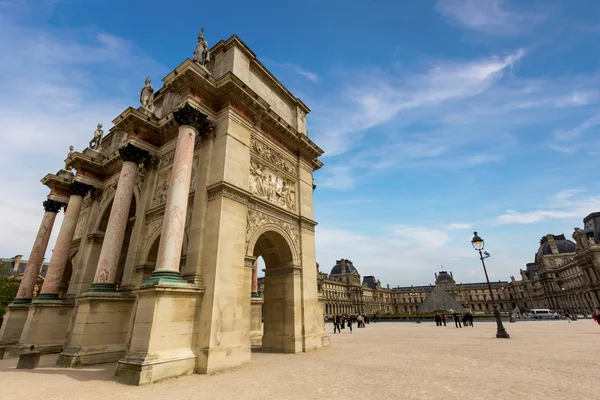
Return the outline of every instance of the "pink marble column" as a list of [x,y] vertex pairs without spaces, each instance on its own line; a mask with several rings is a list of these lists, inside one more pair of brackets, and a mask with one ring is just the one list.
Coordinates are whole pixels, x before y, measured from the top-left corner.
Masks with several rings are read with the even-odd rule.
[[45,211],[42,221],[26,266],[16,297],[12,303],[15,304],[23,304],[30,303],[33,295],[35,285],[40,272],[57,213],[66,204],[48,199],[43,204]]
[[258,297],[258,259],[254,261],[252,269],[252,297]]
[[40,294],[36,301],[50,300],[54,300],[58,299],[59,288],[67,261],[70,248],[84,197],[91,188],[87,185],[78,182],[71,183],[71,193],[61,228],[59,232]]
[[[178,277],[179,271],[186,215],[191,177],[195,136],[197,132],[193,127],[183,125],[179,127],[179,131],[173,165],[169,182],[169,189],[165,210],[155,271],[152,276],[159,275]],[[163,270],[166,274],[160,274]]]
[[114,291],[119,258],[121,252],[129,214],[137,172],[138,164],[147,156],[147,152],[128,144],[127,146],[119,150],[123,163],[110,214],[100,254],[94,281],[88,291]]
[[190,185],[193,159],[194,143],[199,130],[203,130],[207,123],[206,116],[186,103],[185,106],[173,113],[174,120],[179,124],[179,128],[173,164],[171,172],[160,240],[155,270],[150,281],[171,280],[181,280],[179,271]]

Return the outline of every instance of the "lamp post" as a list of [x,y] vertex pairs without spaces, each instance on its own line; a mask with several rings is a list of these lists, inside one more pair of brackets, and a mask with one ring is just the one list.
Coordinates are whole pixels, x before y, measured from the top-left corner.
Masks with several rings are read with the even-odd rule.
[[472,240],[472,244],[475,250],[479,252],[480,257],[483,267],[492,303],[494,315],[496,320],[497,325],[497,329],[496,338],[502,338],[509,339],[510,337],[503,325],[501,319],[493,294],[487,271],[484,260],[484,259],[490,256],[486,251],[485,258],[482,252],[484,248],[484,240],[478,236],[477,232],[474,232],[474,236]]

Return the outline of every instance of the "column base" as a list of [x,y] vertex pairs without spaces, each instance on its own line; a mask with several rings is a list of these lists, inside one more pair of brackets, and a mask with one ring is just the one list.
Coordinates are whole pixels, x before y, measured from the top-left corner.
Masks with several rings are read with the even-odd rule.
[[262,298],[258,292],[252,292],[251,295],[252,298]]
[[166,283],[187,284],[188,282],[182,279],[179,271],[163,270],[154,270],[152,274],[151,278],[143,281],[142,287],[147,286],[154,286],[160,283]]
[[59,297],[57,293],[42,293],[44,294],[39,294],[35,300],[33,300],[33,303],[52,301],[57,302],[55,301],[60,301]]
[[45,353],[58,353],[62,351],[73,309],[73,305],[66,305],[59,301],[47,302],[46,301],[36,302],[37,298],[28,308],[28,315],[19,342],[8,350],[10,356],[18,356],[25,351],[29,351],[32,344],[36,350]]
[[223,347],[215,347],[198,349],[198,362],[196,368],[196,373],[206,374],[210,374],[238,367],[251,362],[251,344],[248,342],[237,346]]
[[24,305],[29,304],[32,302],[32,298],[16,298],[9,304],[14,305]]
[[81,365],[90,365],[117,361],[126,355],[126,345],[130,324],[130,320],[135,298],[132,294],[125,292],[87,292],[77,299],[77,305],[76,314],[64,350],[60,355],[57,361],[57,367],[73,367]]
[[262,318],[263,316],[262,309],[264,302],[261,297],[252,297],[251,300],[250,341],[252,346],[261,346],[262,344],[263,331],[262,330]]
[[[0,347],[6,348],[18,343],[23,331],[28,316],[30,304],[11,304],[7,308],[3,323],[0,329]],[[0,359],[4,359],[1,356]]]
[[195,336],[194,328],[196,311],[200,305],[202,290],[196,286],[191,284],[170,281],[166,283],[159,280],[141,288],[137,293],[138,297],[132,334],[127,355],[119,361],[115,375],[118,381],[132,385],[143,385],[164,379],[193,373],[196,365],[196,357],[192,349]]
[[92,283],[89,289],[86,290],[86,293],[91,292],[117,292],[115,283]]

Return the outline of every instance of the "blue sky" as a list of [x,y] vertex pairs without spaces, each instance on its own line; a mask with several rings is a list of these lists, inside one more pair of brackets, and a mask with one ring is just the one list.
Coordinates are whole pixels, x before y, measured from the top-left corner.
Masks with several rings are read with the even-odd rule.
[[[479,261],[469,243],[474,229],[481,233],[491,254],[488,265],[492,279],[507,279],[532,260],[541,236],[550,233],[569,235],[587,213],[600,210],[600,53],[600,4],[594,0],[568,1],[448,0],[407,2],[377,1],[231,2],[179,2],[175,8],[158,1],[0,1],[0,135],[2,146],[0,185],[5,189],[0,200],[0,254],[5,257],[29,253],[42,215],[41,203],[48,191],[38,182],[46,173],[59,170],[71,144],[82,151],[99,121],[109,130],[111,120],[129,105],[138,106],[139,91],[149,74],[156,89],[169,71],[191,55],[201,26],[210,45],[237,33],[269,69],[313,110],[308,116],[309,136],[326,151],[323,169],[316,173],[315,216],[317,222],[317,260],[327,272],[339,258],[350,258],[362,275],[374,275],[391,286],[430,283],[442,264],[460,282],[484,280]],[[48,258],[58,230],[58,220],[49,248]]]

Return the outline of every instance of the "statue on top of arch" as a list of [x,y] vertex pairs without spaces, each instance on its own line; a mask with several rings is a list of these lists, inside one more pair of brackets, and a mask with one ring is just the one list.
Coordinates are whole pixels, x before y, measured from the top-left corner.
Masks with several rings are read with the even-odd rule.
[[210,60],[210,51],[207,43],[204,39],[204,28],[201,28],[201,32],[198,35],[198,41],[192,60],[203,67],[206,67]]

